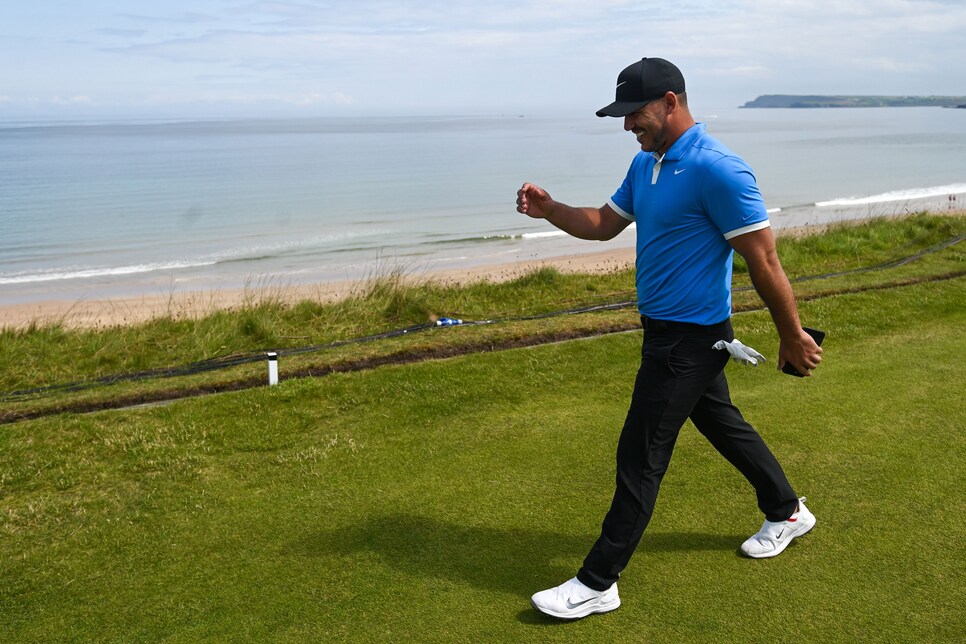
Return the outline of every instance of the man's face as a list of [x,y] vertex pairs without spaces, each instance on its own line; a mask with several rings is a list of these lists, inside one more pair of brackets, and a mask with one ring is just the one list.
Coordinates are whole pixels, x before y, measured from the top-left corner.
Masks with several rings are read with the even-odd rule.
[[663,96],[648,103],[640,109],[624,118],[624,131],[632,132],[636,137],[643,151],[664,153],[669,146],[667,142],[668,137],[667,130],[668,113]]

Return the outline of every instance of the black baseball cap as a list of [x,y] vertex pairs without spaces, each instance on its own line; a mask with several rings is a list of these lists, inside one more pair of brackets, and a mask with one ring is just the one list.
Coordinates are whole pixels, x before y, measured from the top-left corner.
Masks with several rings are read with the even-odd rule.
[[673,64],[663,58],[644,58],[624,69],[618,76],[615,101],[595,113],[599,117],[624,117],[640,109],[649,102],[663,96],[669,91],[678,94],[685,92],[685,82],[681,71]]

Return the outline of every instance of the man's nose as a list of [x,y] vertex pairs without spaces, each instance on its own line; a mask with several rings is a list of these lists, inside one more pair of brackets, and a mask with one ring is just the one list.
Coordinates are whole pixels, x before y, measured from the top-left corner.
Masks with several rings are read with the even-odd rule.
[[623,126],[626,131],[631,131],[633,128],[633,120],[632,115],[624,116],[624,122]]

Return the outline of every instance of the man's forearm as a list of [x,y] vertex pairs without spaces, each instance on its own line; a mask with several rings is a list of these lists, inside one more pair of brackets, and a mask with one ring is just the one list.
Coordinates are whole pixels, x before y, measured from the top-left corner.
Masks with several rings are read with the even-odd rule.
[[599,208],[583,207],[575,207],[555,201],[545,219],[558,228],[577,238],[589,240],[600,240],[609,239],[603,225],[603,217]]
[[776,327],[780,338],[794,338],[801,332],[801,325],[798,313],[796,300],[790,283],[775,255],[766,262],[756,267],[749,267],[750,276],[757,292],[767,307]]
[[768,308],[780,337],[784,340],[792,340],[801,336],[802,332],[794,293],[778,257],[773,235],[770,227],[759,230],[730,239],[732,245],[746,260],[752,282],[757,292]]
[[600,208],[582,207],[573,207],[552,199],[547,191],[531,183],[525,183],[517,194],[517,210],[533,218],[543,219],[572,236],[589,240],[608,240],[613,238],[628,226],[630,222],[615,211],[611,206],[606,204]]

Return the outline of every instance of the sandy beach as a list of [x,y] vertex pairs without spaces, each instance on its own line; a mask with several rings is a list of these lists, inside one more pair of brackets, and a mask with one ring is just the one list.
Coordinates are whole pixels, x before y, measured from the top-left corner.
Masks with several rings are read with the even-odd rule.
[[[0,304],[0,328],[25,328],[32,324],[40,325],[58,323],[68,328],[97,328],[137,324],[158,317],[171,317],[175,319],[196,319],[220,310],[231,310],[265,301],[291,303],[307,300],[329,302],[364,292],[367,279],[297,284],[260,283],[241,289],[172,290],[163,295],[156,294],[105,299],[43,299],[22,303]],[[541,267],[552,266],[563,272],[603,273],[628,267],[636,261],[634,243],[632,239],[618,246],[610,245],[603,250],[485,265],[435,270],[403,270],[403,277],[415,281],[434,281],[446,284],[467,284],[482,281],[500,282],[512,280]],[[772,229],[777,236],[800,236],[820,233],[832,225],[847,223],[858,224],[870,218],[850,218],[830,208],[825,219],[791,217]],[[909,208],[904,212],[888,214],[876,213],[871,218],[899,218],[923,211]],[[933,208],[931,213],[962,217],[966,210]]]
[[[33,324],[39,325],[60,323],[69,328],[99,328],[140,323],[158,317],[168,316],[178,319],[195,319],[220,310],[232,309],[265,301],[292,303],[304,300],[333,301],[358,293],[365,288],[365,281],[340,281],[313,284],[257,286],[248,288],[201,291],[176,291],[168,294],[96,300],[45,300],[0,306],[0,328],[23,328]],[[634,262],[634,247],[624,248],[502,264],[431,272],[415,272],[408,276],[411,280],[463,284],[485,281],[501,282],[516,278],[541,267],[552,266],[563,272],[606,272],[629,266]]]

